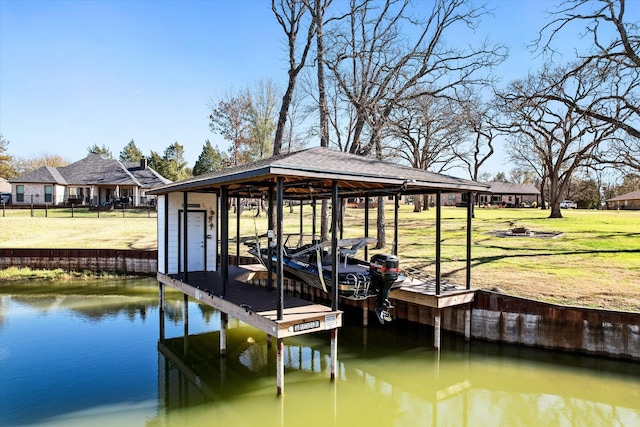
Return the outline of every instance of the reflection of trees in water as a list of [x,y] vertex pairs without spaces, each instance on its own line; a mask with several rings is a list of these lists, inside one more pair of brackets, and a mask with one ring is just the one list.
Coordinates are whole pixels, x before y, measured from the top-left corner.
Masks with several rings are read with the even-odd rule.
[[66,282],[17,282],[2,287],[0,291],[3,307],[13,301],[28,306],[41,313],[46,313],[61,309],[70,311],[87,320],[94,321],[99,321],[106,318],[122,316],[132,321],[139,317],[145,321],[149,310],[156,309],[159,305],[156,281],[147,279],[123,279],[119,280],[110,280],[92,281],[78,280]]
[[217,313],[218,311],[212,307],[208,305],[204,304],[198,304],[198,309],[199,309],[206,324],[209,325],[211,319],[214,313]]

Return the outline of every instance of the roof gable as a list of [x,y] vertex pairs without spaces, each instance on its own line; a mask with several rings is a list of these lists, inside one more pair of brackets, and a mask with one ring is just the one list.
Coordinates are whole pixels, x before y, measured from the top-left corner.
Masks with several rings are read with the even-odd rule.
[[9,180],[9,182],[18,184],[22,183],[41,184],[56,184],[65,185],[68,183],[65,179],[55,167],[47,166],[42,166],[42,167]]
[[123,164],[131,175],[139,182],[142,188],[154,188],[171,183],[172,181],[163,177],[153,169],[149,167],[143,168],[138,162],[125,162]]
[[473,181],[425,171],[385,161],[378,160],[321,147],[316,147],[277,156],[244,165],[224,169],[220,171],[192,178],[162,187],[153,191],[154,195],[175,191],[210,191],[224,185],[233,186],[232,190],[240,193],[242,188],[251,188],[245,191],[265,191],[265,186],[277,176],[283,177],[289,182],[288,197],[301,197],[330,189],[332,181],[339,181],[342,190],[354,193],[376,192],[387,194],[394,194],[400,192],[417,194],[431,192],[435,190],[454,191],[488,191],[488,186]]
[[135,185],[139,186],[140,184],[126,168],[117,159],[106,159],[99,155],[95,154],[91,154],[83,159],[64,167],[59,168],[60,172],[65,178],[69,184],[76,185],[89,185],[93,184],[104,185]]
[[104,158],[99,155],[91,154],[84,158],[67,166],[57,168],[45,166],[12,179],[8,182],[15,183],[30,183],[47,184],[51,183],[63,185],[129,185],[149,189],[170,183],[171,181],[163,177],[151,168],[142,168],[140,164],[127,162],[126,166],[117,159]]

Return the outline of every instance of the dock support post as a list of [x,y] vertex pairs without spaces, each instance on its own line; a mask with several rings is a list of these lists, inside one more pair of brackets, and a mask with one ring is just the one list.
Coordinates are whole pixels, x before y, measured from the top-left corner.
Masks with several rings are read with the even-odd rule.
[[223,356],[226,354],[227,344],[227,336],[228,318],[228,314],[221,312],[220,315],[220,355]]
[[284,338],[277,338],[276,360],[277,378],[277,396],[282,396],[284,392]]
[[189,318],[188,299],[188,295],[184,293],[184,337],[183,341],[184,345],[184,355],[186,356],[188,353],[188,349],[189,327]]
[[332,270],[331,275],[332,293],[332,310],[334,311],[338,310],[338,270],[339,262],[337,242],[338,237],[337,233],[339,214],[338,182],[334,180],[332,183],[332,242],[331,246],[332,256]]
[[434,322],[434,349],[438,350],[438,352],[441,348],[441,309],[435,309]]
[[331,356],[330,354],[331,361],[330,372],[330,377],[331,381],[335,381],[336,376],[337,364],[337,342],[338,330],[339,329],[335,328],[331,330]]
[[471,289],[471,259],[472,237],[472,228],[473,206],[473,193],[468,191],[467,196],[467,214],[466,237],[466,289]]
[[441,206],[441,190],[437,190],[436,195],[437,200],[436,201],[436,253],[435,275],[436,295],[440,295],[441,291],[441,223],[442,219]]
[[184,267],[183,265],[184,281],[187,282],[188,280],[188,192],[184,191],[183,194],[183,212],[182,237],[183,241],[182,243],[183,247],[182,256]]
[[236,266],[240,266],[240,235],[241,211],[240,205],[241,201],[241,197],[238,195],[236,198]]
[[222,295],[226,297],[226,293],[229,276],[229,200],[228,186],[222,186],[220,193],[220,228],[221,226],[220,235],[220,253],[221,259],[220,263],[221,267]]
[[399,235],[398,237],[399,221],[399,204],[400,194],[396,194],[394,197],[394,240],[393,245],[392,254],[398,256],[398,241]]
[[469,304],[469,309],[468,307],[465,311],[465,339],[466,341],[470,341],[471,335],[471,309]]
[[164,284],[161,282],[159,282],[159,326],[160,342],[163,343],[165,342],[165,327],[164,304]]
[[[365,193],[364,217],[364,236],[366,240],[369,236],[369,197],[368,193]],[[368,245],[364,245],[364,255],[365,261],[369,262],[368,253]]]
[[365,301],[365,303],[363,303],[362,312],[363,318],[363,326],[366,327],[368,326],[368,315],[369,311],[368,309],[368,305]]
[[283,320],[284,302],[284,251],[283,247],[284,243],[283,238],[283,231],[284,217],[283,210],[284,188],[284,178],[280,175],[276,180],[276,199],[277,204],[276,208],[277,230],[276,236],[277,242],[277,265],[276,269],[277,273],[277,282],[276,286],[278,295],[277,306],[277,320]]

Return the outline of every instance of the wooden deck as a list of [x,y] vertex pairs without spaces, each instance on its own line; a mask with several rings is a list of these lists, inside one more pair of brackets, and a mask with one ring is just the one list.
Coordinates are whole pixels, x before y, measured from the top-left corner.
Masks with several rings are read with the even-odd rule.
[[400,288],[393,289],[389,295],[390,298],[415,304],[435,308],[444,308],[456,306],[473,302],[475,294],[475,290],[462,287],[446,283],[441,283],[441,290],[440,294],[436,294],[436,285],[435,280],[411,278],[407,279]]
[[284,299],[283,316],[281,320],[277,320],[277,307],[278,295],[275,289],[271,291],[244,282],[236,278],[243,278],[252,271],[241,267],[229,266],[229,278],[226,289],[226,294],[222,296],[222,283],[220,272],[189,272],[186,281],[183,274],[171,275],[157,274],[158,281],[237,319],[265,332],[276,338],[282,338],[338,328],[342,326],[342,311],[334,311],[329,307],[291,296],[285,295]]

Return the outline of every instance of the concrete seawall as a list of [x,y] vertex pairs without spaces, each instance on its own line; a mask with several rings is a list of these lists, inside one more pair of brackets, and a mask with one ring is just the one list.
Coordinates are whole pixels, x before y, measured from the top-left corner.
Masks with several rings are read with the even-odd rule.
[[[471,337],[487,340],[553,349],[640,360],[640,313],[625,312],[575,307],[562,306],[529,300],[486,291],[477,291],[472,307],[471,318]],[[454,332],[463,333],[455,325],[451,325]]]
[[[441,329],[465,336],[466,318],[470,314],[470,338],[497,342],[618,358],[640,360],[640,313],[624,312],[576,307],[561,306],[482,290],[478,290],[472,303],[465,306],[441,309]],[[392,313],[393,318],[433,326],[436,309],[416,304],[392,299],[394,306]],[[284,279],[285,291],[316,302],[329,303],[331,298],[322,291],[289,279]],[[340,307],[349,306],[372,311],[376,303],[371,299],[360,301],[340,299]],[[266,280],[253,280],[255,285],[266,286]]]

